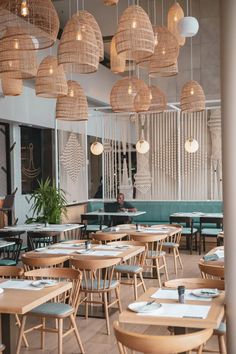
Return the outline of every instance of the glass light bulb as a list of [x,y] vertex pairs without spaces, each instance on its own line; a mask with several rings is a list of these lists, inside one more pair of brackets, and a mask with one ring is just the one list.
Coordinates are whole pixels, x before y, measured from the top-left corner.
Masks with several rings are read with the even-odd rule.
[[166,53],[166,51],[164,47],[162,50],[162,54],[165,55]]
[[12,65],[12,61],[9,61],[9,66],[11,69]]
[[132,95],[133,91],[132,93],[132,85],[129,85],[128,90],[128,94],[131,95]]
[[190,93],[192,95],[194,95],[194,90],[195,89],[191,88]]
[[77,33],[76,40],[81,41],[82,39],[82,35],[81,31],[78,31]]
[[158,44],[158,35],[159,34],[155,33],[154,38],[154,45],[157,46]]
[[178,19],[176,14],[174,17],[174,22],[177,22]]
[[27,3],[27,1],[26,0],[22,0],[21,7],[21,16],[25,17],[29,15],[29,9]]
[[19,43],[18,39],[15,39],[14,44],[15,42],[14,47],[15,49],[19,49]]
[[189,153],[193,153],[197,152],[198,148],[199,150],[199,145],[196,139],[190,138],[188,138],[185,143],[185,150]]
[[50,66],[49,71],[50,74],[53,74],[53,68],[54,67]]
[[69,91],[69,95],[70,97],[74,97],[74,93],[73,89],[70,89]]
[[133,20],[132,25],[133,30],[134,29],[137,28],[137,24],[136,20]]
[[153,97],[152,94],[151,90],[150,88],[150,92],[149,95],[151,101]]

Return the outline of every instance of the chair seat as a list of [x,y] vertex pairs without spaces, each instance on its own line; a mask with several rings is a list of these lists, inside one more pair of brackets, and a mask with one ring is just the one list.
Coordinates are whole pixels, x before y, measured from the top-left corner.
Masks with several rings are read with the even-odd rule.
[[30,312],[31,315],[35,315],[45,317],[49,316],[50,317],[64,317],[70,315],[74,311],[72,307],[70,305],[62,303],[57,303],[49,302],[51,303],[46,303],[39,306],[35,308],[31,311]]
[[9,259],[0,259],[0,266],[16,266],[17,264],[15,260]]
[[163,247],[174,248],[178,248],[179,246],[179,244],[172,242],[164,242],[163,245]]
[[226,334],[226,324],[223,322],[221,322],[218,328],[214,330],[213,334],[216,335],[222,335]]
[[166,255],[166,252],[164,251],[157,251],[159,252],[155,251],[148,251],[147,254],[147,258],[154,258],[164,256]]
[[212,236],[217,236],[219,233],[220,232],[223,230],[219,228],[203,228],[201,231],[201,235]]
[[98,284],[98,281],[94,279],[92,283],[91,279],[88,279],[85,283],[85,280],[82,280],[81,286],[81,290],[84,291],[88,290],[89,291],[96,291],[100,290],[102,291],[109,288],[113,289],[114,288],[119,285],[119,282],[116,280],[112,280],[111,283],[107,280],[106,280],[104,285],[104,280],[100,280]]
[[182,232],[181,231],[182,235],[189,235],[194,234],[198,232],[198,229],[194,228],[193,229],[191,233],[191,228],[185,227],[183,227]]
[[143,269],[142,267],[135,265],[121,264],[123,265],[118,265],[114,267],[114,269],[116,272],[125,273],[129,273],[133,274],[141,272]]
[[103,230],[107,228],[107,225],[101,225],[101,228],[100,225],[96,224],[89,224],[86,226],[86,230],[87,232],[90,231],[92,232],[95,231]]

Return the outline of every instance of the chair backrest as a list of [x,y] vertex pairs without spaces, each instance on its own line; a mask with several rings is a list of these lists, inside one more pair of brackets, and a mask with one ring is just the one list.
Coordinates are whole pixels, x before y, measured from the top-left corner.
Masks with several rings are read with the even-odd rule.
[[7,211],[8,210],[12,210],[14,203],[15,195],[13,194],[9,194],[11,195],[6,195],[6,196],[3,202],[2,209]]
[[23,254],[25,255],[22,255],[22,260],[24,267],[25,270],[27,271],[40,268],[59,267],[63,267],[64,262],[65,262],[70,258],[67,256],[53,256],[51,255],[47,257],[41,257],[41,255],[37,256],[31,256],[27,254]]
[[224,279],[224,267],[212,265],[205,264],[200,262],[198,265],[201,273],[202,277],[206,279]]
[[214,227],[221,228],[223,231],[223,217],[206,217],[202,216],[201,218],[200,216],[200,230],[205,226],[202,224],[213,224],[216,226]]
[[16,266],[0,266],[0,278],[21,278],[24,273],[24,272],[23,268]]
[[162,235],[163,236],[158,235],[148,234],[130,234],[130,236],[131,240],[145,244],[146,248],[145,258],[150,259],[148,258],[153,258],[157,257],[155,255],[162,251],[162,247],[165,240],[166,240],[166,236]]
[[56,238],[53,237],[51,233],[49,235],[48,233],[28,232],[27,234],[29,246],[29,250],[34,250],[37,248],[45,247],[54,242]]
[[132,247],[133,246],[138,246],[145,247],[143,252],[140,253],[128,259],[125,263],[131,265],[138,265],[143,266],[145,262],[147,250],[147,247],[145,243],[139,241],[129,240],[127,240],[122,241],[115,241],[111,244],[113,244],[116,246],[125,246],[127,245]]
[[27,278],[34,279],[34,280],[47,278],[48,279],[55,279],[59,281],[68,282],[72,282],[72,288],[60,296],[57,300],[61,302],[64,302],[70,305],[77,311],[79,305],[80,295],[80,288],[81,284],[82,276],[81,272],[75,269],[67,268],[42,268],[28,271],[24,273],[24,277]]
[[[177,244],[181,244],[180,243],[182,232],[183,226],[179,224],[170,224],[169,226],[172,227],[176,228],[175,229],[171,235],[166,238],[165,242],[172,242]],[[167,226],[169,225],[165,225],[165,227],[169,227]]]
[[112,232],[105,232],[99,231],[95,233],[92,233],[92,239],[93,239],[102,243],[106,244],[108,242],[120,240],[128,235],[126,233]]
[[119,349],[121,354],[125,354],[129,352],[127,352],[126,348],[130,349],[130,353],[134,353],[135,350],[140,353],[149,354],[174,354],[189,351],[196,348],[201,348],[196,352],[201,353],[202,346],[212,335],[213,331],[212,329],[207,329],[188,334],[172,336],[156,336],[130,332],[125,330],[120,327],[117,321],[113,323],[114,331],[118,343]]
[[97,291],[101,291],[106,290],[110,288],[115,277],[114,272],[114,266],[120,263],[121,259],[119,258],[105,257],[87,256],[83,258],[72,258],[71,263],[72,267],[81,271],[83,275],[83,281],[81,285],[82,290]]
[[65,240],[79,240],[81,235],[80,230],[79,228],[75,229],[66,231],[63,232],[63,234],[62,238]]
[[182,278],[178,279],[174,279],[164,282],[164,287],[177,289],[179,285],[180,286],[183,285],[187,289],[209,288],[216,288],[220,290],[224,290],[225,288],[225,283],[223,280],[213,279],[193,278]]
[[5,237],[4,240],[8,242],[14,242],[14,245],[11,245],[3,248],[5,249],[1,250],[1,255],[5,258],[7,258],[15,261],[16,263],[17,264],[19,260],[23,240],[17,237]]
[[129,229],[134,230],[136,229],[136,225],[134,224],[120,224],[115,226],[121,230],[125,230]]

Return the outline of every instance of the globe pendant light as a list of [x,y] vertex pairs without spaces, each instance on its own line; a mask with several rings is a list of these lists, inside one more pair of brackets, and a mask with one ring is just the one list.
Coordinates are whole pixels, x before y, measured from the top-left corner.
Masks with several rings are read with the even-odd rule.
[[191,37],[195,36],[198,32],[199,28],[199,24],[197,19],[194,17],[189,16],[182,18],[178,23],[178,29],[180,36],[187,37]]
[[190,138],[186,140],[185,145],[185,150],[189,153],[193,153],[197,152],[198,148],[199,150],[199,145],[196,139]]
[[97,156],[102,154],[104,150],[103,144],[96,140],[91,144],[90,150],[92,154],[97,155]]
[[183,46],[185,43],[185,37],[181,36],[178,29],[178,24],[180,20],[184,17],[184,13],[182,8],[179,4],[178,2],[175,2],[170,8],[168,12],[167,20],[168,24],[167,26],[169,31],[175,36],[180,46]]
[[143,154],[147,153],[149,151],[150,147],[149,142],[145,140],[144,135],[144,130],[145,116],[143,115],[140,117],[141,121],[141,134],[140,138],[137,142],[136,145],[136,149],[138,153]]

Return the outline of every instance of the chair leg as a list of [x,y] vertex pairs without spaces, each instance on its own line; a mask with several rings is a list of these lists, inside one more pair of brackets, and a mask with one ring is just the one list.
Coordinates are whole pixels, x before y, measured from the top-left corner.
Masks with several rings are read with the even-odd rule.
[[122,311],[122,307],[120,297],[120,287],[116,287],[118,288],[115,288],[115,291],[116,297],[118,301],[118,307],[120,314]]
[[44,332],[46,320],[44,319],[46,318],[42,318],[41,321],[42,326],[41,329],[41,349],[44,349],[45,343],[45,332]]
[[159,285],[159,288],[162,288],[161,278],[159,266],[159,260],[157,257],[155,260],[156,265],[157,277]]
[[[25,334],[23,334],[23,341],[26,348],[30,347],[29,346],[27,339]],[[21,323],[18,315],[17,314],[15,315],[16,319],[16,325],[20,328],[21,327]]]
[[58,321],[58,354],[63,354],[63,319],[60,318]]
[[105,314],[106,322],[107,330],[107,334],[110,335],[110,326],[109,319],[108,304],[107,298],[107,294],[106,292],[102,295],[104,295],[104,306]]
[[177,257],[175,248],[173,250],[174,262],[174,266],[176,277],[177,275]]
[[225,340],[223,335],[219,335],[221,336],[218,336],[219,350],[220,354],[225,354],[227,353],[226,349]]
[[19,334],[18,339],[16,350],[16,354],[19,354],[20,353],[21,345],[23,337],[25,327],[26,319],[27,318],[25,314],[22,318],[20,330]]
[[140,277],[143,289],[144,292],[146,292],[146,287],[143,277],[142,273],[139,274]]
[[170,280],[169,279],[168,272],[166,261],[166,259],[164,255],[163,258],[164,269],[166,281]]
[[81,353],[83,354],[85,353],[82,343],[78,330],[74,316],[75,315],[70,315],[70,318],[72,326],[75,332],[75,334],[78,344],[80,348]]
[[176,249],[176,253],[180,266],[181,269],[183,269],[183,264],[180,256],[179,249]]
[[134,297],[136,301],[138,297],[137,288],[137,276],[135,273],[133,277],[134,285]]
[[190,235],[190,255],[192,255],[193,241],[193,235]]
[[205,236],[203,236],[203,247],[204,253],[206,250],[206,245],[205,240]]

